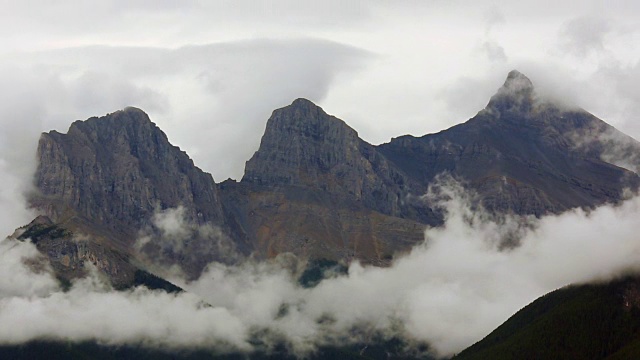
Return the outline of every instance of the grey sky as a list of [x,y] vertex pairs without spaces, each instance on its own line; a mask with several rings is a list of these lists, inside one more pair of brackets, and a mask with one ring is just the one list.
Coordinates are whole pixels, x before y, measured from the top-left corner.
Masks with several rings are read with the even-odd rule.
[[[24,113],[38,105],[42,110],[39,115],[24,118],[37,133],[54,128],[65,132],[71,121],[111,112],[131,104],[148,112],[174,143],[189,153],[200,167],[212,173],[217,181],[241,177],[245,162],[257,148],[265,123],[273,109],[287,105],[296,97],[308,97],[355,128],[367,142],[382,143],[397,135],[435,132],[468,119],[483,107],[511,69],[517,68],[555,96],[565,96],[633,136],[640,137],[640,128],[632,118],[637,105],[636,88],[626,79],[638,77],[640,23],[635,20],[640,11],[640,5],[598,1],[563,2],[539,1],[510,2],[504,1],[348,1],[303,2],[285,0],[260,3],[252,1],[182,1],[99,1],[81,4],[74,1],[45,2],[41,1],[5,2],[0,21],[0,61],[11,80],[34,94],[24,105]],[[3,122],[19,120],[1,113]],[[13,86],[0,89],[2,94],[13,92]]]

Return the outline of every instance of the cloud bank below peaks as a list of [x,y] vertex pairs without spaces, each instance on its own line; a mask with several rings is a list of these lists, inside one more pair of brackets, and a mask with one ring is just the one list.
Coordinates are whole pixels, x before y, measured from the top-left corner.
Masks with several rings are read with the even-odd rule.
[[[197,281],[173,280],[189,292],[174,295],[143,289],[120,292],[106,291],[90,281],[78,281],[67,294],[51,287],[49,282],[36,290],[11,290],[11,286],[0,281],[0,321],[5,325],[0,332],[0,343],[19,343],[38,338],[79,341],[94,340],[107,344],[133,344],[171,348],[215,348],[219,351],[253,351],[257,342],[263,349],[282,341],[293,351],[302,354],[328,344],[337,345],[369,341],[375,337],[401,337],[409,343],[429,343],[431,351],[443,356],[451,355],[479,340],[521,308],[543,294],[571,283],[605,280],[639,270],[640,242],[637,233],[637,223],[640,216],[640,198],[634,197],[616,206],[603,206],[589,212],[577,210],[538,219],[507,217],[498,218],[470,205],[470,197],[458,184],[444,183],[424,199],[438,202],[447,214],[445,226],[426,230],[425,242],[387,268],[365,267],[357,263],[350,264],[348,274],[325,279],[313,288],[301,288],[293,274],[275,262],[251,263],[235,266],[212,263]],[[507,236],[519,236],[519,246],[506,249],[500,245]],[[0,278],[10,278],[9,268],[0,266]]]

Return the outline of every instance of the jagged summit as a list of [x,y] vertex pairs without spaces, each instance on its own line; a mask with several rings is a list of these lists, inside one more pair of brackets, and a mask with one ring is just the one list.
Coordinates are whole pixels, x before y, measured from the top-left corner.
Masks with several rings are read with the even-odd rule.
[[528,77],[517,70],[514,69],[508,73],[507,78],[504,83],[502,87],[511,88],[517,87],[524,88],[528,88],[533,89],[533,84]]
[[[350,163],[351,152],[357,152],[359,141],[357,132],[341,120],[326,113],[323,109],[307,99],[298,98],[291,105],[275,110],[267,122],[266,129],[261,141],[259,149],[246,164],[243,181],[251,181],[266,184],[300,184],[310,181],[315,181],[319,175],[340,164],[345,165]],[[302,167],[305,171],[301,172]]]
[[508,112],[517,112],[524,113],[530,111],[532,108],[536,97],[534,85],[528,77],[516,70],[512,70],[508,74],[504,83],[491,98],[486,109],[495,111],[499,113]]
[[137,113],[142,113],[146,115],[147,115],[143,110],[137,107],[132,106],[128,106],[121,110],[122,112]]
[[311,101],[305,98],[296,98],[290,105],[291,107],[298,108],[320,108],[320,107]]
[[[221,210],[210,204],[218,204],[214,181],[211,176],[197,168],[187,154],[170,144],[165,133],[155,125],[141,109],[127,108],[101,117],[93,117],[86,120],[73,122],[66,134],[53,131],[41,135],[38,147],[39,164],[36,175],[36,184],[45,198],[61,201],[79,215],[88,218],[99,218],[102,223],[132,228],[136,232],[157,208],[185,206],[191,210],[190,217],[195,221],[205,222],[220,219]],[[59,219],[62,209],[54,205],[47,214],[55,221]]]
[[[468,121],[441,132],[420,137],[402,137],[376,147],[359,138],[356,131],[309,100],[300,98],[273,112],[266,125],[259,149],[246,164],[244,176],[240,182],[215,184],[211,176],[198,169],[184,152],[169,143],[166,136],[141,109],[127,108],[107,115],[73,123],[68,134],[53,132],[42,135],[38,150],[39,164],[35,182],[41,196],[35,203],[56,225],[74,216],[87,234],[103,230],[119,231],[118,241],[130,247],[141,229],[148,228],[158,210],[183,207],[185,220],[192,224],[216,226],[233,239],[244,254],[255,252],[258,257],[271,257],[288,251],[305,258],[350,259],[354,257],[369,263],[386,264],[396,251],[404,251],[423,238],[424,227],[440,225],[441,217],[422,197],[440,174],[445,173],[463,181],[466,187],[475,191],[483,205],[491,211],[540,216],[579,207],[589,207],[621,200],[622,188],[637,189],[640,181],[637,175],[602,160],[603,146],[591,146],[585,151],[574,140],[583,132],[599,135],[606,129],[602,121],[585,112],[571,112],[540,104],[531,81],[518,71],[512,71],[484,111]],[[215,257],[216,249],[207,247],[215,242],[203,239],[189,243],[184,254],[175,257],[196,273]],[[630,140],[629,154],[640,154],[640,144]]]
[[[271,130],[282,130],[277,127],[284,126],[293,131],[312,131],[319,136],[323,136],[323,132],[334,126],[347,128],[357,134],[355,130],[349,127],[344,121],[326,113],[323,108],[311,101],[305,98],[297,98],[289,105],[275,110],[267,123],[267,132]],[[313,128],[307,128],[299,123],[305,123]]]

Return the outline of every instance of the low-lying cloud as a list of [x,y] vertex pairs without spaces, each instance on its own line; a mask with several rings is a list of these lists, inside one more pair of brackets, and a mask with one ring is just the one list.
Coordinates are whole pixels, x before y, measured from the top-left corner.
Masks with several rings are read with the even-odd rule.
[[[212,263],[198,281],[173,280],[189,291],[175,295],[141,289],[122,292],[109,292],[87,280],[77,282],[67,294],[51,287],[52,279],[33,289],[14,290],[9,283],[0,282],[0,320],[7,331],[0,331],[0,343],[19,343],[38,338],[73,340],[95,340],[107,344],[137,344],[170,348],[210,347],[223,351],[251,351],[256,338],[268,347],[269,342],[285,342],[292,350],[302,354],[322,345],[355,343],[369,340],[376,335],[403,337],[409,342],[428,343],[437,355],[446,356],[459,351],[480,339],[521,308],[543,294],[568,284],[607,279],[639,270],[640,244],[637,234],[637,222],[640,215],[640,197],[635,197],[617,206],[603,206],[592,211],[576,210],[523,223],[522,218],[496,218],[469,206],[468,196],[457,186],[445,188],[447,196],[439,196],[448,216],[445,226],[427,230],[425,242],[387,268],[365,267],[357,263],[351,263],[348,275],[326,279],[312,289],[300,287],[294,275],[275,261],[234,266]],[[505,233],[515,229],[522,235],[520,247],[504,250],[500,245]],[[0,278],[10,278],[14,268],[0,267]],[[21,276],[20,283],[29,284],[31,276],[44,276],[32,273],[27,277]],[[19,256],[37,256],[32,248]],[[11,245],[27,249],[31,244]],[[14,256],[3,250],[3,256]],[[31,268],[25,265],[23,273]]]

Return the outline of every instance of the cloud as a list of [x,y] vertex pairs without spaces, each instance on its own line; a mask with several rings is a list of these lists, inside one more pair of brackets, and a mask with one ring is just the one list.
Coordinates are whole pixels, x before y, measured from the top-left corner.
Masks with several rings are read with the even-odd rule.
[[507,22],[504,15],[497,6],[491,6],[485,13],[485,34],[487,37],[494,27],[498,26]]
[[[567,284],[607,279],[639,270],[640,244],[637,238],[637,220],[640,215],[640,197],[635,197],[617,206],[604,206],[589,212],[575,210],[537,220],[512,217],[496,217],[470,205],[473,195],[464,193],[461,186],[445,181],[424,200],[437,201],[447,214],[445,226],[428,230],[425,235],[425,242],[387,268],[366,267],[352,262],[347,276],[334,276],[309,289],[298,286],[295,275],[276,262],[256,263],[250,261],[236,267],[213,262],[199,279],[191,282],[175,278],[189,293],[174,295],[140,289],[124,292],[109,292],[87,280],[76,282],[68,294],[51,287],[50,277],[35,289],[5,290],[0,301],[0,320],[8,331],[0,331],[0,343],[19,343],[38,338],[61,339],[75,341],[94,340],[108,344],[140,344],[144,346],[171,348],[213,347],[221,351],[252,351],[251,343],[261,343],[268,348],[275,342],[284,341],[292,351],[302,354],[322,345],[341,344],[370,340],[376,336],[405,338],[410,343],[428,343],[432,351],[444,356],[457,352],[486,335],[515,312],[541,295]],[[520,246],[505,250],[501,245],[505,238],[515,234],[520,237]],[[17,257],[4,250],[15,265],[23,251],[33,256],[34,249],[23,243]],[[0,267],[0,278],[11,278],[14,268]],[[162,221],[165,230],[174,230],[173,221]],[[33,272],[19,284],[30,284]],[[2,289],[12,288],[0,282]]]
[[[246,322],[277,329],[302,348],[333,335],[344,333],[356,326],[397,334],[427,342],[441,355],[450,355],[479,340],[515,312],[542,294],[570,283],[608,279],[626,271],[638,270],[637,259],[640,254],[640,245],[635,234],[635,224],[640,213],[640,199],[636,198],[618,207],[603,207],[589,213],[578,210],[524,224],[519,218],[496,219],[477,210],[471,211],[467,199],[455,188],[448,193],[453,196],[443,204],[448,212],[446,226],[427,231],[425,243],[394,263],[390,268],[365,268],[356,263],[351,265],[348,276],[325,280],[312,290],[293,287],[283,273],[247,268],[236,269],[214,266],[198,282],[184,285],[211,303],[223,305]],[[514,231],[522,236],[521,246],[511,250],[501,250],[502,239]],[[287,315],[276,320],[279,307],[281,303],[290,304]],[[322,317],[334,319],[329,324],[317,325]],[[403,324],[402,328],[393,327],[397,323]]]
[[11,297],[17,297],[19,298],[37,296],[44,296],[59,289],[57,283],[51,275],[51,269],[48,265],[43,255],[39,253],[35,246],[29,242],[21,242],[7,238],[3,238],[0,242],[0,279],[0,299]]
[[596,53],[600,53],[605,51],[605,40],[612,27],[605,18],[585,16],[572,19],[565,23],[560,31],[561,47],[564,51],[577,57],[584,57]]
[[185,240],[189,237],[190,233],[185,217],[185,208],[181,206],[174,209],[166,209],[166,210],[154,213],[151,220],[154,226],[160,230],[162,236],[166,238],[175,239],[177,244]]
[[94,340],[107,345],[141,345],[159,347],[167,349],[213,347],[222,352],[233,350],[247,350],[250,346],[245,342],[247,329],[223,308],[206,306],[198,297],[185,293],[173,295],[158,291],[151,291],[141,288],[126,292],[104,292],[85,287],[86,285],[76,284],[68,293],[56,292],[44,297],[6,297],[1,299],[0,321],[5,325],[0,332],[0,342],[6,344],[19,344],[35,338],[54,340],[88,341]]
[[482,52],[484,52],[488,59],[493,62],[506,62],[508,59],[505,52],[504,48],[498,44],[494,42],[489,41],[485,41],[480,48]]
[[231,239],[217,226],[210,223],[196,224],[187,215],[185,207],[179,206],[162,210],[158,208],[151,217],[149,225],[140,230],[138,238],[133,246],[137,253],[137,260],[142,262],[150,269],[163,276],[169,276],[169,274],[178,274],[192,279],[198,277],[209,262],[218,261],[227,264],[239,262],[243,256],[238,250],[235,242]]
[[[500,81],[504,82],[504,73],[501,72],[499,76],[481,77],[474,76],[470,77],[465,76],[459,78],[441,90],[438,94],[438,99],[444,102],[446,108],[452,118],[469,119],[486,106],[492,94],[496,92],[500,86]],[[485,89],[485,91],[479,91],[479,89]]]
[[[4,9],[0,31],[7,36],[0,36],[0,40],[12,48],[45,48],[97,44],[140,44],[162,46],[190,43],[203,43],[212,41],[251,37],[257,34],[273,36],[289,32],[291,28],[308,30],[321,29],[349,29],[371,19],[373,9],[377,6],[363,2],[346,3],[336,0],[330,0],[319,3],[302,3],[290,0],[278,0],[263,4],[245,0],[230,2],[203,2],[195,0],[185,0],[178,3],[171,1],[146,1],[97,0],[91,4],[80,4],[67,0],[58,1],[54,4],[31,1],[8,4]],[[249,30],[247,24],[253,25]]]
[[640,173],[640,154],[638,151],[640,147],[639,143],[634,139],[612,127],[602,123],[594,123],[589,127],[577,130],[572,133],[567,134],[573,142],[576,149],[594,154],[602,160],[606,162],[626,169],[635,172],[636,174]]

